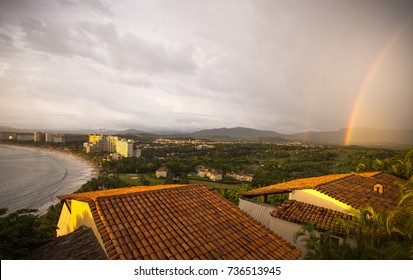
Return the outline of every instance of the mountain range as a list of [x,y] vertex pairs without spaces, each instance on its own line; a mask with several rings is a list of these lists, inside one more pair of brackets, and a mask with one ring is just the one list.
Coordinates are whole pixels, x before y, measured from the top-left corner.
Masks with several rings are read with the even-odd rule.
[[413,130],[391,130],[364,128],[353,128],[351,131],[351,139],[348,144],[344,142],[347,134],[347,129],[343,129],[335,131],[327,131],[319,132],[311,131],[294,134],[281,134],[273,131],[252,129],[250,128],[236,127],[234,128],[224,128],[204,130],[198,131],[191,134],[193,137],[226,138],[242,140],[270,140],[268,139],[276,140],[280,142],[285,141],[297,141],[305,143],[324,144],[330,144],[341,145],[345,144],[369,146],[377,146],[390,147],[401,146],[406,147],[413,146]]
[[[50,131],[48,132],[82,134],[94,133],[101,134],[124,135],[148,135],[156,137],[158,136],[179,137],[196,138],[217,141],[254,141],[285,142],[298,141],[303,143],[316,144],[328,144],[341,145],[345,144],[367,146],[398,147],[413,147],[413,129],[395,130],[364,128],[353,128],[351,131],[351,139],[348,144],[344,142],[347,134],[347,129],[342,129],[335,131],[311,131],[293,134],[283,134],[268,130],[260,130],[242,127],[234,127],[232,128],[222,128],[208,129],[187,133],[173,131],[161,132],[147,132],[135,129],[121,130],[109,130],[105,129],[85,130],[74,130],[66,131],[60,130]],[[15,129],[8,127],[0,127],[0,131],[33,132],[33,130],[23,129]]]

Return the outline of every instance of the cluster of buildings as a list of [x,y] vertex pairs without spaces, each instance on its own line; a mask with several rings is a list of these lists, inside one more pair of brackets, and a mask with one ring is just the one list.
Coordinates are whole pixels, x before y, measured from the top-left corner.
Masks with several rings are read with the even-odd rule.
[[169,144],[181,146],[192,145],[198,150],[205,149],[211,149],[216,147],[208,142],[205,142],[201,140],[195,140],[191,139],[185,140],[169,139],[165,138],[159,138],[155,140],[154,143],[159,144],[165,145],[169,145]]
[[129,139],[120,138],[117,136],[107,135],[99,134],[101,135],[93,134],[89,134],[89,141],[83,144],[86,152],[86,153],[105,152],[116,153],[124,157],[141,157],[141,150],[137,147],[137,143],[133,140]]
[[[197,176],[198,176],[202,178],[208,177],[211,181],[219,181],[223,179],[223,174],[217,170],[203,166],[198,166],[197,169]],[[233,178],[237,180],[242,181],[252,182],[253,180],[253,174],[248,174],[237,172],[226,172],[225,176]]]
[[30,141],[41,143],[41,142],[52,143],[66,143],[66,138],[64,134],[52,133],[45,133],[41,132],[27,133],[5,132],[0,132],[0,140],[3,141],[19,141],[23,142]]
[[218,171],[214,169],[206,168],[208,167],[199,166],[197,169],[197,173],[199,177],[203,178],[207,177],[208,178],[212,181],[219,181],[223,179],[223,174]]
[[33,141],[36,142],[56,143],[66,143],[66,138],[64,134],[52,133],[46,133],[38,132],[34,132],[33,137]]
[[233,172],[228,172],[227,171],[226,176],[233,178],[237,180],[242,181],[252,182],[253,180],[253,174],[249,174]]

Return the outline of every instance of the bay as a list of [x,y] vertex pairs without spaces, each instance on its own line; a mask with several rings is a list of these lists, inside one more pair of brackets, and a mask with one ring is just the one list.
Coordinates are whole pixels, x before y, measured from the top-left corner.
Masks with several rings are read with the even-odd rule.
[[46,149],[8,145],[0,145],[0,208],[8,208],[10,212],[24,208],[38,209],[40,214],[45,213],[48,207],[58,202],[57,196],[72,193],[81,187],[80,186],[92,178],[96,175],[95,171],[92,165],[86,161],[80,158],[70,154]]

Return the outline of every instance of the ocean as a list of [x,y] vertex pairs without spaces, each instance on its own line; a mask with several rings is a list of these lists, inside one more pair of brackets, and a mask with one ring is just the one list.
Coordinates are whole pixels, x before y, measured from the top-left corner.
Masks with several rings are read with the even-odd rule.
[[92,165],[85,161],[75,156],[61,152],[52,151],[46,149],[26,147],[10,145],[0,145],[0,208],[8,208],[10,212],[24,208],[38,209],[40,214],[45,213],[48,207],[58,202],[57,195],[70,194],[80,188],[80,186],[96,175]]

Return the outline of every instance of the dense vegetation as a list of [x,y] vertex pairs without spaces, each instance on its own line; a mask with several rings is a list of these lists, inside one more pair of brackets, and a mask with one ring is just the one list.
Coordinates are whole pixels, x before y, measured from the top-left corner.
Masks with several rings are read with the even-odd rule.
[[55,238],[56,230],[56,225],[58,221],[61,210],[60,204],[59,204],[49,207],[47,213],[41,216],[37,215],[37,210],[33,209],[21,209],[11,213],[7,214],[7,208],[0,208],[0,259],[21,259],[26,257],[31,250],[49,242]]
[[382,149],[351,147],[292,145],[284,145],[249,143],[235,143],[231,144],[214,144],[214,148],[197,150],[194,146],[158,145],[142,150],[142,158],[125,158],[118,160],[102,160],[102,168],[109,173],[153,173],[161,166],[167,166],[174,174],[183,174],[194,172],[199,165],[207,166],[219,170],[224,174],[230,171],[254,174],[253,187],[263,186],[297,178],[317,176],[334,173],[345,173],[356,171],[373,170],[377,165],[376,160],[381,162],[396,155],[397,151]]
[[[295,144],[285,145],[254,143],[215,144],[213,148],[197,149],[192,145],[177,145],[155,144],[150,139],[142,143],[142,158],[124,158],[116,160],[110,158],[107,153],[95,154],[83,154],[80,144],[84,139],[76,139],[66,144],[50,144],[55,148],[78,154],[94,163],[100,170],[99,176],[82,185],[78,192],[92,191],[101,189],[125,187],[131,184],[121,179],[123,174],[132,173],[139,175],[139,185],[151,185],[148,174],[152,174],[161,166],[167,166],[174,175],[180,175],[180,183],[188,183],[188,174],[194,172],[197,166],[202,165],[217,169],[224,173],[230,171],[250,173],[254,174],[254,181],[247,184],[240,182],[235,185],[233,180],[223,181],[230,187],[215,189],[220,193],[234,203],[238,203],[239,193],[255,188],[298,178],[317,176],[335,173],[359,172],[373,170],[383,170],[404,178],[409,178],[412,172],[412,161],[408,160],[413,156],[413,149],[409,151],[397,151],[385,149],[355,147],[321,146],[315,145],[311,146]],[[6,208],[0,211],[0,240],[1,259],[17,259],[24,258],[30,250],[47,242],[54,238],[55,229],[61,209],[60,203],[49,208],[47,214],[40,216],[36,214],[35,210],[23,209],[7,215]],[[283,196],[272,196],[268,201],[275,205],[281,203],[287,197]],[[392,216],[395,225],[401,221],[403,217],[400,212]],[[176,183],[169,177],[163,183]],[[344,259],[353,255],[339,255]],[[323,245],[319,239],[318,244]]]

